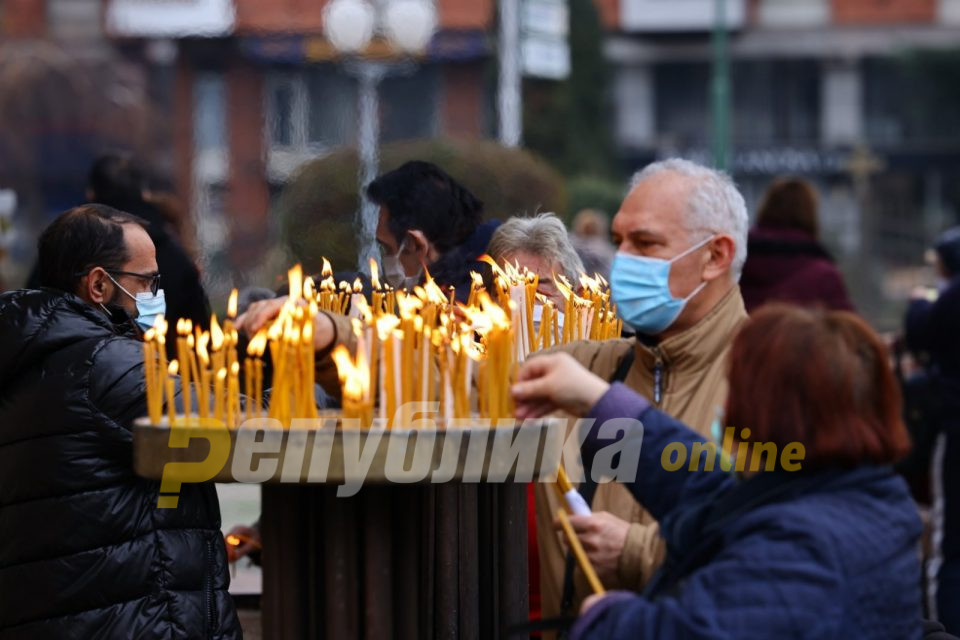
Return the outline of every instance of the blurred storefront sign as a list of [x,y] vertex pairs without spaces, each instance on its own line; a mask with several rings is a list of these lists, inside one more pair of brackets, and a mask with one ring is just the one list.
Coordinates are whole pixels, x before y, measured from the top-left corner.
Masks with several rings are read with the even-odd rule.
[[[850,165],[851,152],[847,150],[825,150],[816,148],[790,147],[772,147],[770,148],[735,149],[731,155],[729,170],[735,174],[777,175],[784,174],[800,175],[809,174],[817,175],[845,173]],[[709,166],[711,159],[711,151],[707,148],[691,148],[680,153],[681,156]]]
[[235,12],[232,0],[109,0],[106,7],[105,18],[108,33],[113,36],[124,37],[208,37],[228,35],[234,30]]
[[[680,32],[711,31],[715,25],[715,5],[718,0],[633,0],[621,3],[621,28],[627,32]],[[725,2],[724,15],[727,29],[738,29],[744,26],[746,19],[745,0],[721,0]]]
[[[279,36],[259,36],[245,37],[240,40],[241,47],[246,56],[254,60],[265,62],[295,64],[305,62],[333,61],[338,55],[329,42],[321,36],[294,35]],[[490,47],[486,33],[479,31],[442,31],[435,35],[427,49],[426,60],[430,62],[456,62],[482,59],[490,54]],[[373,59],[394,57],[396,55],[384,40],[375,39],[364,53],[364,57]]]
[[566,0],[523,0],[520,15],[520,56],[522,72],[526,76],[557,80],[562,80],[569,76],[571,63],[568,39],[569,29],[569,10]]

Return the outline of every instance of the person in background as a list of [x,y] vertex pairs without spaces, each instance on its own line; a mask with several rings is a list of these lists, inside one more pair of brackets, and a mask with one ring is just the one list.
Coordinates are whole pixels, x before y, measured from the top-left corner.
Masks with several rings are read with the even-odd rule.
[[750,232],[748,243],[748,256],[740,284],[748,313],[769,301],[787,302],[809,307],[820,307],[839,310],[854,310],[841,274],[830,255],[819,242],[818,196],[812,185],[806,181],[794,178],[785,178],[774,181],[769,188],[758,210],[756,225]]
[[573,246],[585,265],[586,272],[590,275],[599,274],[609,280],[610,269],[616,250],[609,240],[609,220],[605,214],[595,209],[583,209],[574,216],[570,238]]
[[410,287],[423,283],[426,268],[441,287],[455,286],[457,295],[465,301],[471,286],[470,270],[482,272],[485,265],[477,259],[486,252],[489,241],[498,223],[494,221],[482,222],[483,204],[476,197],[437,166],[423,161],[411,161],[377,178],[366,187],[367,196],[380,207],[376,238],[381,250],[384,279],[395,288]]
[[[919,514],[905,483],[890,466],[909,450],[909,439],[901,418],[901,400],[884,345],[865,322],[852,313],[772,305],[752,316],[736,337],[731,351],[725,422],[733,427],[738,441],[727,451],[737,459],[736,473],[724,470],[717,448],[695,455],[708,439],[654,407],[649,398],[595,376],[565,354],[535,356],[521,366],[513,390],[518,420],[559,409],[592,418],[583,448],[587,458],[620,438],[642,438],[635,478],[625,486],[657,519],[668,550],[663,569],[641,595],[618,590],[587,598],[571,633],[573,639],[627,638],[768,640],[774,638],[903,640],[920,638],[923,630],[918,547],[921,530]],[[627,417],[638,421],[610,437],[598,435],[606,422]],[[664,466],[682,458],[678,468]]]
[[905,328],[907,346],[924,365],[926,387],[930,400],[925,408],[933,442],[930,468],[933,503],[932,516],[932,554],[927,567],[930,612],[953,634],[960,634],[960,340],[957,333],[960,328],[960,227],[954,227],[940,235],[934,245],[935,266],[939,280],[939,286],[933,291],[923,288],[916,291],[906,313]]
[[[726,398],[726,356],[735,334],[747,317],[737,283],[746,254],[747,214],[744,200],[729,176],[685,160],[673,159],[652,164],[635,175],[628,193],[612,223],[612,238],[618,249],[610,275],[611,295],[625,324],[637,332],[635,338],[576,342],[560,347],[602,379],[620,382],[652,399],[655,407],[679,418],[703,435],[709,434]],[[579,486],[594,514],[570,518],[602,580],[608,587],[641,590],[661,564],[665,546],[656,521],[621,484],[594,484],[589,477]],[[554,515],[559,504],[555,491],[539,482],[536,488],[543,614],[546,619],[574,611],[587,592],[587,586],[554,529]]]
[[[562,274],[575,287],[584,271],[584,266],[576,252],[563,222],[552,213],[543,213],[532,217],[513,217],[502,223],[493,234],[488,249],[488,254],[499,264],[510,263],[525,267],[539,276],[538,292],[555,304],[560,317],[559,324],[561,328],[564,299],[555,283],[555,276]],[[528,548],[530,588],[531,619],[539,619],[541,600],[539,586],[540,569],[536,514],[535,483],[528,484]],[[537,303],[534,307],[534,331],[539,331],[543,308],[543,304]]]
[[164,311],[155,248],[141,219],[102,205],[83,205],[63,213],[42,234],[39,241],[38,288],[0,294],[0,460],[0,639],[61,638],[241,638],[242,634],[231,597],[217,495],[213,484],[183,484],[176,508],[157,508],[161,482],[139,478],[133,471],[132,422],[146,413],[143,347],[134,324]]
[[555,277],[562,274],[574,287],[578,286],[580,276],[585,272],[584,265],[572,245],[563,222],[552,213],[543,213],[533,217],[513,217],[501,224],[494,233],[488,247],[488,253],[498,264],[515,263],[539,275],[538,292],[562,309],[565,301],[555,283]]

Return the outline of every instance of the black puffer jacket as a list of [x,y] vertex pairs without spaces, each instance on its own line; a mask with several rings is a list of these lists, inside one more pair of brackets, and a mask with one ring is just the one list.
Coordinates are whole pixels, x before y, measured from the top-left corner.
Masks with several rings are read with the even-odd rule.
[[74,296],[50,290],[22,290],[0,295],[0,640],[75,638],[241,638],[239,623],[227,589],[229,581],[220,527],[219,504],[212,485],[182,485],[178,509],[157,509],[159,483],[139,478],[132,471],[132,421],[145,413],[142,343],[126,337],[98,310]]

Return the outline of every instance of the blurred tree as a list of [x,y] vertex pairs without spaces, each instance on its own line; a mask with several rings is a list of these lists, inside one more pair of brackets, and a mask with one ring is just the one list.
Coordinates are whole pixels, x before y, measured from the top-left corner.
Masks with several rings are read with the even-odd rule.
[[[82,202],[89,164],[98,152],[111,147],[137,150],[156,130],[139,76],[129,66],[112,59],[83,59],[54,43],[42,41],[18,40],[0,43],[0,187],[13,189],[17,193],[18,206],[13,222],[20,238],[34,238],[55,213]],[[32,241],[11,250],[27,265],[32,261]]]
[[568,177],[582,174],[615,178],[616,172],[611,134],[609,128],[611,109],[609,97],[610,68],[603,54],[603,30],[593,0],[569,0],[571,72],[565,82],[526,79],[524,90],[524,144],[547,159]]
[[618,211],[625,194],[625,189],[622,181],[603,178],[587,175],[581,175],[568,180],[567,193],[567,213],[564,217],[568,223],[580,210],[588,208],[597,209],[610,218]]
[[[418,159],[436,163],[484,202],[485,217],[503,219],[513,215],[543,211],[562,211],[565,207],[565,193],[561,176],[544,161],[526,150],[505,148],[494,142],[473,140],[461,141],[438,139],[392,143],[381,148],[381,173],[395,168],[409,160]],[[342,149],[302,166],[287,184],[274,203],[274,214],[279,217],[282,239],[293,259],[302,263],[307,272],[318,272],[324,256],[330,260],[335,270],[355,269],[357,258],[355,214],[358,207],[357,192],[357,155],[355,149]]]

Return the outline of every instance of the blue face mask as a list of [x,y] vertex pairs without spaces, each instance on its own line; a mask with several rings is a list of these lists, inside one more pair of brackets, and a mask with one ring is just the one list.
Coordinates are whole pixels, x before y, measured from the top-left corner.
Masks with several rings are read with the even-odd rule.
[[139,292],[135,295],[128,291],[108,274],[111,280],[118,288],[135,301],[138,314],[135,320],[138,325],[145,331],[153,327],[157,317],[166,313],[165,297],[163,289],[159,289],[156,294],[149,292]]
[[673,324],[689,300],[702,290],[706,282],[701,283],[691,294],[684,298],[675,298],[670,291],[669,278],[672,263],[700,248],[712,240],[712,235],[670,260],[631,255],[618,252],[613,260],[610,279],[611,295],[623,320],[638,332],[650,335],[661,333]]

